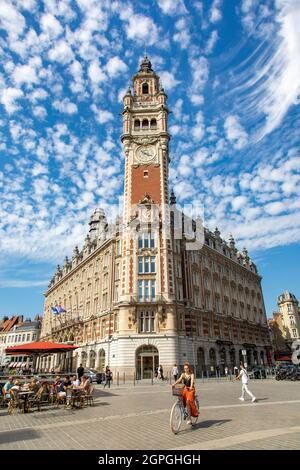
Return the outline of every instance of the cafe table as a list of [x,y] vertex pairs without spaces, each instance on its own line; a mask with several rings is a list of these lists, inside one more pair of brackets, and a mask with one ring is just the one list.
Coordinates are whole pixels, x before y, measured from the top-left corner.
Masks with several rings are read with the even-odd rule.
[[28,401],[30,396],[34,395],[34,392],[29,390],[26,390],[22,391],[22,390],[18,392],[18,396],[23,399],[23,412],[26,413],[28,412]]

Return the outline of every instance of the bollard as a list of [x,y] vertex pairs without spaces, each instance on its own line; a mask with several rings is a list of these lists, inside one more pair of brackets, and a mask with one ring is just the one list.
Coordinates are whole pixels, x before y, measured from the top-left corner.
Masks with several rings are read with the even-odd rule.
[[119,387],[119,372],[117,372],[117,384]]
[[202,370],[202,381],[204,384],[204,374]]
[[153,383],[153,369],[151,372],[151,383],[153,386],[154,381]]
[[216,370],[216,380],[218,380],[218,374]]
[[209,373],[207,369],[206,373],[207,377],[207,380],[209,380]]
[[125,371],[123,374],[123,384],[125,384]]
[[136,379],[135,375],[135,371],[133,375],[133,385],[135,386]]

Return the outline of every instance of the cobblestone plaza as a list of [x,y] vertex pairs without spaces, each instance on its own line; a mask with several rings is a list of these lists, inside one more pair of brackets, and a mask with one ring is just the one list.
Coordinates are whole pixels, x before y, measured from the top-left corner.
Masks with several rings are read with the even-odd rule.
[[9,417],[6,409],[0,409],[0,450],[49,449],[53,450],[64,449],[76,450],[95,449],[112,450],[116,449],[161,450],[272,449],[299,449],[300,435],[300,409],[299,382],[277,382],[273,380],[251,380],[249,387],[257,397],[257,403],[252,404],[250,400],[243,403],[239,402],[241,383],[222,380],[218,382],[212,379],[203,383],[199,381],[196,386],[200,400],[200,419],[194,428],[183,427],[178,435],[173,435],[169,426],[170,409],[174,401],[169,384],[132,384],[113,386],[110,390],[97,386],[94,407],[87,407],[81,410],[66,410],[63,406],[59,408],[49,407],[27,414],[16,413]]

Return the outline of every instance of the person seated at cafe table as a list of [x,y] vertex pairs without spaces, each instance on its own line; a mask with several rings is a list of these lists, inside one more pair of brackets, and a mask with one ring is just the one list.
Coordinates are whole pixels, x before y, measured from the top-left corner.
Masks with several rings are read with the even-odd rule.
[[34,392],[35,395],[38,391],[40,387],[35,378],[32,378],[32,379],[29,385],[29,390],[33,392]]
[[50,392],[50,388],[48,383],[46,380],[42,380],[38,391],[37,394],[39,398],[43,401],[47,400],[47,399],[49,396]]
[[21,382],[18,380],[16,380],[10,390],[14,392],[19,392],[21,389]]
[[80,385],[80,381],[75,374],[72,378],[72,386],[75,387],[79,387]]
[[62,380],[58,386],[58,394],[60,398],[66,397],[66,392],[67,388],[71,387],[72,385],[72,383],[70,379],[70,376],[66,376],[63,381]]
[[82,377],[81,382],[81,384],[77,388],[83,392],[83,393],[88,394],[90,393],[90,388],[91,384],[90,380],[88,376],[84,374]]
[[5,384],[3,388],[3,394],[6,398],[10,398],[10,391],[12,388],[14,384],[13,378],[14,377],[10,376]]

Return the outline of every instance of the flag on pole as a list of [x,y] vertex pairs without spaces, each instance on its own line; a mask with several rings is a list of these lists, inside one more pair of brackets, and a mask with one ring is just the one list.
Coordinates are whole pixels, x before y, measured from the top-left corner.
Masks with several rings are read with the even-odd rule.
[[66,311],[62,306],[58,305],[56,308],[58,313],[65,313]]
[[58,307],[55,307],[51,306],[52,311],[54,314],[58,314],[59,312],[57,308]]

